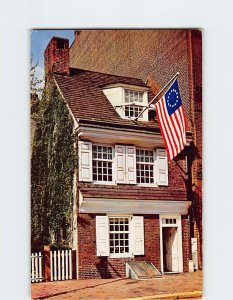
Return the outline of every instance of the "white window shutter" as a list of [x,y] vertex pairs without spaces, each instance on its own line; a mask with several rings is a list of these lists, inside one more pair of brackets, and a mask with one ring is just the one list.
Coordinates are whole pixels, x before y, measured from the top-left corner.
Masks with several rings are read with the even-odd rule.
[[133,226],[133,255],[144,255],[144,217],[142,216],[133,216],[132,220]]
[[163,186],[167,186],[168,184],[168,167],[167,154],[165,149],[158,149],[156,150],[157,164],[157,184]]
[[136,148],[133,146],[126,146],[126,171],[127,183],[132,184],[136,184]]
[[96,216],[96,244],[97,256],[109,256],[109,226],[108,217],[106,216]]
[[125,163],[125,146],[120,145],[116,145],[115,148],[116,167],[116,182],[119,183],[126,183]]
[[84,141],[80,141],[78,142],[79,152],[79,180],[81,181],[85,181],[89,182],[92,181],[93,176],[92,175],[92,143],[90,142]]

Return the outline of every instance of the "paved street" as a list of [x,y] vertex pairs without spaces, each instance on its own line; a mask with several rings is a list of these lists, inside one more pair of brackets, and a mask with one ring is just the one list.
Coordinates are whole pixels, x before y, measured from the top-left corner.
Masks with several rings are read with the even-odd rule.
[[60,281],[54,282],[36,283],[32,284],[32,299],[37,300],[41,299],[60,300],[77,300],[100,299],[124,299],[135,298],[139,300],[160,299],[201,299],[202,283],[202,271],[198,271],[193,273],[189,273],[166,275],[162,279],[139,280],[135,280],[119,278],[113,279],[100,279],[80,280]]

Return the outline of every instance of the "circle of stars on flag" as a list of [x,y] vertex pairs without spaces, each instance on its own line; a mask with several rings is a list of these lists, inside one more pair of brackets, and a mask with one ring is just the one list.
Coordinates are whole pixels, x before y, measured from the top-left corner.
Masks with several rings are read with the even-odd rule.
[[[174,108],[177,104],[178,103],[179,95],[176,89],[174,89],[174,88],[170,90],[168,94],[167,103],[170,108]],[[171,102],[170,104],[170,100],[174,103],[172,104]],[[175,92],[175,96],[174,94]]]

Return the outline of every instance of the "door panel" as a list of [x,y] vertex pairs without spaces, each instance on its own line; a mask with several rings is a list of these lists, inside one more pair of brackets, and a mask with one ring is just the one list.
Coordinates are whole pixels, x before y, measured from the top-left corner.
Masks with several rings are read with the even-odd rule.
[[179,271],[178,250],[178,245],[177,228],[175,227],[164,227],[162,231],[163,237],[163,258],[164,268],[164,272],[177,272]]

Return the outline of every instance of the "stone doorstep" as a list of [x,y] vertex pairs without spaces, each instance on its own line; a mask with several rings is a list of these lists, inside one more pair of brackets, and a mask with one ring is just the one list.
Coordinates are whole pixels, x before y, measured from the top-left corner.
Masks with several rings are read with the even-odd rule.
[[202,291],[194,291],[190,292],[180,292],[174,293],[164,294],[149,296],[144,296],[140,297],[130,298],[120,299],[123,300],[148,300],[159,299],[163,300],[170,299],[178,299],[195,298],[202,297]]

